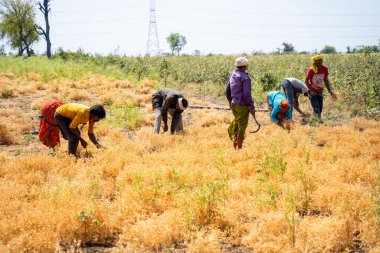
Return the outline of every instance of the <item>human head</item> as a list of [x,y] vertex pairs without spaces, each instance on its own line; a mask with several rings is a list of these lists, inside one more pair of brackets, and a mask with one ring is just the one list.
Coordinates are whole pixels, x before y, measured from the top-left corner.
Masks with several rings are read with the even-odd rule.
[[281,100],[280,107],[280,108],[282,111],[286,111],[289,110],[290,106],[288,102],[285,100]]
[[235,62],[235,66],[239,69],[245,71],[247,69],[248,65],[248,59],[244,57],[240,57],[236,59]]
[[311,60],[313,64],[314,65],[318,67],[318,68],[322,67],[324,57],[321,55],[318,55],[311,57]]
[[184,110],[188,108],[188,101],[184,98],[178,98],[176,106],[177,109]]
[[295,95],[296,96],[298,97],[303,94],[304,96],[308,96],[308,90],[305,91],[300,88],[294,87],[293,88]]
[[90,120],[93,120],[95,122],[100,121],[98,120],[102,119],[106,117],[106,112],[103,106],[101,105],[95,105],[90,108]]
[[276,115],[276,119],[280,121],[281,122],[283,122],[285,118],[285,113],[281,112],[278,112]]

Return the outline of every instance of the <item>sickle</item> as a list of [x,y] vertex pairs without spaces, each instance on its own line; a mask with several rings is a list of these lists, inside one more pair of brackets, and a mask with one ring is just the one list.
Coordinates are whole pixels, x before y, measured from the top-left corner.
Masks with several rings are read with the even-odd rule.
[[258,127],[255,131],[250,131],[250,133],[257,133],[260,129],[261,125],[257,120],[255,116],[253,116],[254,119]]

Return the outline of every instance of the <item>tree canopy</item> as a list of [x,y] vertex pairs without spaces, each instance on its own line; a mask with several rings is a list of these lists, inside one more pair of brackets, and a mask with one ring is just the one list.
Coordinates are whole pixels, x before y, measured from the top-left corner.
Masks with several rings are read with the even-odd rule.
[[186,44],[187,43],[186,38],[178,33],[171,33],[167,38],[167,43],[168,41],[171,50],[174,55],[174,51],[176,51],[178,56],[179,54],[179,53]]
[[0,0],[0,25],[1,33],[2,38],[7,38],[11,47],[18,50],[18,55],[22,56],[25,50],[28,56],[33,55],[33,50],[31,49],[31,45],[38,40],[39,37],[36,31],[35,26],[35,11],[32,4],[31,0]]
[[284,48],[283,49],[283,53],[291,53],[295,52],[295,50],[294,46],[290,43],[283,42],[282,44]]
[[336,54],[337,52],[335,48],[336,47],[326,45],[320,52],[322,54]]

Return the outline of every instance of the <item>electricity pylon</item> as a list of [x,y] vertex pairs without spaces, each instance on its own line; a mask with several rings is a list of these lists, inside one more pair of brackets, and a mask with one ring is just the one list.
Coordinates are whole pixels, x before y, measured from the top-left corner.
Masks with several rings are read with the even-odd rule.
[[160,53],[159,48],[159,44],[158,37],[156,20],[155,7],[155,0],[150,0],[150,16],[149,29],[147,47],[147,55],[153,56],[161,54]]

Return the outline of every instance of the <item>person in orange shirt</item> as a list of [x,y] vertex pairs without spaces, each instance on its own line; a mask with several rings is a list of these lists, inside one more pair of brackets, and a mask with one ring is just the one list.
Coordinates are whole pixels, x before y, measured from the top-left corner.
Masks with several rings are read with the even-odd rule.
[[57,108],[54,117],[56,120],[64,138],[68,140],[68,149],[69,155],[73,155],[77,156],[77,148],[80,140],[81,145],[85,148],[87,147],[87,142],[81,137],[81,133],[78,128],[79,124],[84,124],[89,123],[88,130],[88,135],[93,144],[98,148],[101,148],[102,146],[98,141],[95,136],[93,132],[94,128],[94,124],[100,120],[106,117],[106,111],[102,105],[95,105],[91,107],[91,108],[85,105],[74,103],[67,103]]

